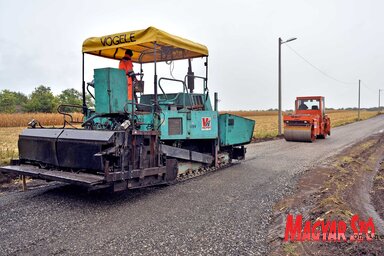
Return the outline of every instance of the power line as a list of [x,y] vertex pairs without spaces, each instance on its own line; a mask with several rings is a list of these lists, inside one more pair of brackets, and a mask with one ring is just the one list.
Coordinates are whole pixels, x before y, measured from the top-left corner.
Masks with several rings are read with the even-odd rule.
[[286,45],[287,47],[299,57],[303,60],[308,64],[325,76],[337,82],[344,84],[356,84],[356,82],[347,82],[339,80],[334,77],[329,75],[323,71],[319,68],[314,65],[305,58],[295,50],[287,44]]
[[377,92],[378,91],[373,89],[369,87],[367,87],[364,83],[360,83],[363,84],[361,85],[372,92],[370,93],[376,94]]

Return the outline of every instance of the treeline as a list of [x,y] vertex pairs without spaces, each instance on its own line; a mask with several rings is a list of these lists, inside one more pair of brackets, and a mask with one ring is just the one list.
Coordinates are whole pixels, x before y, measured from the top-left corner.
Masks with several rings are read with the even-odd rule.
[[[55,96],[52,92],[50,87],[48,87],[41,85],[36,87],[30,95],[26,95],[20,92],[16,92],[9,90],[4,90],[0,91],[0,112],[5,113],[19,113],[32,112],[53,113],[57,112],[57,107],[61,104],[65,104],[82,105],[82,93],[72,88],[63,90],[60,94]],[[93,100],[88,94],[86,99],[88,106],[93,107]],[[82,109],[72,108],[66,108],[65,111],[72,112],[80,112]]]

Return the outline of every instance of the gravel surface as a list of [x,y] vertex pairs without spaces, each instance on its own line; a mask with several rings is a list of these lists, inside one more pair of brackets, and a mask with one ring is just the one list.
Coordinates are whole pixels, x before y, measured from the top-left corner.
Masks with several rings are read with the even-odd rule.
[[94,255],[185,255],[217,254],[244,255],[264,255],[268,253],[266,238],[273,204],[292,190],[295,184],[296,176],[312,166],[324,163],[328,157],[340,151],[358,140],[384,129],[384,115],[368,120],[333,129],[331,138],[310,143],[286,142],[282,140],[253,144],[248,146],[247,159],[241,163],[208,175],[174,185],[130,191],[116,194],[88,193],[79,188],[54,184],[48,187],[38,188],[24,192],[11,192],[0,195],[0,255],[81,255],[85,254]]

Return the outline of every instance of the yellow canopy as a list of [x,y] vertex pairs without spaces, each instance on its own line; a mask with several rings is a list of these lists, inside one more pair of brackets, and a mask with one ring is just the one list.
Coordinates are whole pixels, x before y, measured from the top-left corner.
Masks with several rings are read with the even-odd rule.
[[134,62],[145,63],[154,62],[154,50],[156,44],[156,61],[163,61],[184,59],[208,56],[208,50],[206,46],[202,45],[180,37],[172,35],[163,31],[153,27],[150,27],[146,29],[133,31],[98,37],[92,37],[84,40],[81,52],[119,60],[123,58],[126,49],[131,49],[133,52],[132,61]]

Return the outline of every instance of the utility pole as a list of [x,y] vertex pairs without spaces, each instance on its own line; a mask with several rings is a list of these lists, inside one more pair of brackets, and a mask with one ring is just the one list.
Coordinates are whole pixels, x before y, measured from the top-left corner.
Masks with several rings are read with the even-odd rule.
[[361,81],[359,78],[358,96],[358,122],[360,119],[360,85]]
[[281,104],[282,106],[281,99],[281,48],[282,40],[279,36],[278,43],[278,136],[281,136],[282,134],[282,109]]
[[378,109],[379,115],[380,113],[380,105],[381,107],[380,101],[381,91],[383,90],[379,89],[379,96]]
[[291,38],[283,42],[283,41],[279,36],[278,41],[278,135],[281,136],[282,134],[282,106],[281,87],[281,46],[282,44],[296,40],[298,38]]

